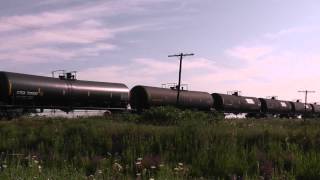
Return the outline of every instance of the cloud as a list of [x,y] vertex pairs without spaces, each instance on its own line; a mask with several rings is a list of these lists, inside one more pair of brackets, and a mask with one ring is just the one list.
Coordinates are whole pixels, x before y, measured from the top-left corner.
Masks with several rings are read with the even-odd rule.
[[[182,75],[182,82],[189,85],[190,90],[206,91],[211,93],[216,92],[225,93],[230,90],[241,90],[245,96],[265,97],[272,95],[278,95],[280,99],[284,99],[291,100],[295,98],[300,98],[300,96],[296,91],[302,87],[311,88],[317,79],[309,74],[300,74],[292,75],[290,79],[286,76],[287,70],[281,71],[282,66],[288,63],[294,54],[284,54],[278,57],[269,57],[258,63],[254,63],[244,68],[234,69],[219,67],[214,61],[204,58],[192,58],[184,61]],[[130,87],[141,84],[160,87],[162,83],[177,82],[178,66],[178,61],[143,58],[130,60],[126,65],[119,65],[105,66],[89,68],[79,71],[79,79],[93,80],[94,81],[119,82],[124,83]],[[280,59],[283,61],[278,62],[279,67],[274,67],[275,63]],[[273,69],[280,72],[273,75]],[[312,96],[309,100],[316,101]],[[284,89],[286,93],[283,93]],[[304,83],[299,83],[301,81]]]
[[271,53],[273,51],[273,47],[269,46],[254,46],[250,47],[246,46],[237,46],[226,50],[225,53],[229,56],[240,59],[250,61],[256,60],[266,55]]
[[35,29],[39,29],[60,24],[69,22],[75,19],[74,18],[71,14],[63,14],[55,13],[45,12],[40,14],[32,15],[25,15],[17,16],[1,17],[0,20],[0,32],[12,31],[16,30]]
[[33,48],[29,49],[21,50],[14,52],[4,52],[0,53],[0,59],[3,59],[12,61],[12,60],[16,62],[17,63],[42,63],[54,60],[55,61],[62,61],[68,59],[70,59],[77,56],[77,54],[76,53],[64,50],[51,48]]
[[[108,18],[116,15],[127,14],[133,14],[143,10],[149,2],[142,0],[126,2],[122,1],[98,1],[78,3],[75,5],[68,4],[67,7],[43,12],[9,16],[0,18],[0,36],[2,41],[7,43],[0,43],[0,61],[15,61],[21,63],[40,63],[52,62],[51,59],[58,58],[62,60],[74,60],[86,57],[100,56],[103,53],[114,50],[118,48],[115,38],[122,34],[154,28],[157,23],[143,24],[134,23],[134,25],[127,23],[123,25],[111,25],[107,23]],[[55,3],[64,3],[61,1],[56,0],[52,1],[45,1],[44,5]],[[161,2],[161,0],[156,1]]]
[[[216,73],[210,73],[203,77],[204,81],[211,81],[211,84],[216,84],[217,91],[224,92],[235,89],[240,90],[246,95],[260,97],[264,97],[274,95],[279,96],[280,99],[289,100],[297,99],[303,96],[296,91],[306,89],[319,91],[320,86],[317,82],[317,78],[320,77],[320,73],[318,70],[319,65],[320,53],[310,45],[315,45],[313,41],[310,37],[304,36],[304,46],[297,50],[291,48],[287,41],[288,37],[291,40],[302,37],[300,36],[311,29],[297,28],[286,31],[281,31],[273,37],[278,37],[277,41],[272,41],[266,40],[264,36],[254,41],[250,41],[246,42],[247,46],[237,45],[225,51],[225,55],[232,58],[240,60],[246,65],[232,70],[226,69]],[[310,97],[310,102],[314,102],[318,101],[316,95]],[[195,78],[194,82],[198,82]]]
[[138,70],[149,75],[157,75],[169,73],[173,72],[177,70],[177,66],[176,63],[167,61],[164,61],[147,58],[138,58],[133,60],[134,64],[141,68]]
[[0,59],[3,59],[13,61],[17,63],[27,64],[40,63],[46,63],[51,61],[58,62],[65,62],[66,60],[71,61],[78,58],[90,57],[94,57],[99,56],[101,52],[112,50],[116,48],[116,47],[110,44],[96,43],[98,44],[95,44],[90,47],[81,48],[74,50],[70,50],[66,49],[49,47],[43,48],[39,47],[33,48],[29,48],[18,50],[14,50],[14,52],[1,52],[0,55]]
[[211,70],[215,71],[217,69],[217,65],[215,61],[207,59],[208,58],[192,58],[184,60],[183,68],[188,70],[191,69],[198,69],[207,70]]
[[[117,65],[98,67],[90,68],[79,71],[79,77],[90,80],[121,82],[125,83],[132,87],[132,86],[140,84],[158,86],[163,83],[174,82],[176,81],[178,73],[178,61],[168,60],[161,60],[146,58],[138,58],[132,60],[125,65]],[[210,60],[203,58],[195,58],[184,61],[183,66],[184,82],[187,82],[188,76],[195,76],[197,70],[202,71],[206,71],[209,69],[217,69],[215,63]]]
[[[211,93],[216,92],[225,93],[230,90],[239,90],[243,92],[242,94],[246,96],[265,97],[273,95],[277,95],[280,99],[291,100],[295,98],[300,98],[300,94],[296,91],[302,88],[312,88],[316,82],[316,78],[313,73],[317,73],[316,69],[311,70],[307,73],[303,74],[295,72],[297,67],[302,65],[298,64],[291,69],[282,68],[288,65],[297,54],[291,53],[283,53],[281,54],[266,56],[259,61],[251,61],[249,65],[241,68],[234,69],[221,67],[212,60],[204,58],[194,58],[186,59],[183,63],[182,82],[189,85],[190,90],[206,91]],[[114,82],[119,82],[127,84],[130,87],[141,84],[160,87],[161,83],[177,82],[178,66],[178,60],[168,59],[163,60],[159,59],[143,58],[138,58],[130,61],[124,65],[115,65],[89,68],[79,71],[79,78],[88,80]],[[310,101],[316,101],[315,97],[310,97]],[[289,78],[286,74],[290,74]]]
[[[244,96],[265,97],[275,95],[284,100],[291,100],[304,97],[296,91],[306,89],[319,91],[320,87],[317,80],[320,75],[316,67],[319,67],[314,63],[310,64],[310,66],[314,66],[314,68],[305,67],[305,71],[303,68],[305,64],[301,62],[292,62],[292,56],[284,54],[278,56],[268,57],[268,59],[263,59],[261,62],[253,63],[243,68],[229,69],[219,69],[214,72],[207,71],[199,76],[190,76],[186,79],[183,80],[199,90],[210,92],[216,92],[225,93],[231,90],[240,90]],[[316,93],[308,98],[310,102],[319,101]],[[294,64],[291,68],[290,64]]]
[[266,32],[263,36],[267,38],[273,39],[277,39],[282,37],[285,36],[294,34],[309,33],[320,30],[320,28],[311,26],[302,26],[298,27],[292,27],[285,29],[283,29],[277,32],[267,33]]

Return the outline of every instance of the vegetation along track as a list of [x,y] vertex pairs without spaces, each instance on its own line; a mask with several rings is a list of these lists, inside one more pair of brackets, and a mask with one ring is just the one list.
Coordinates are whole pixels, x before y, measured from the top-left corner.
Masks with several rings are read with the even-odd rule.
[[9,121],[0,121],[0,179],[36,178],[43,179],[84,179],[88,178],[103,179],[133,179],[137,177],[144,179],[154,178],[159,179],[216,179],[245,178],[253,179],[262,178],[269,179],[273,178],[294,179],[316,179],[320,177],[320,121],[316,119],[303,121],[299,119],[245,119],[227,120],[201,112],[191,111],[183,111],[172,108],[160,108],[151,109],[140,115],[128,114],[112,115],[107,118],[95,117],[74,119],[26,117]]

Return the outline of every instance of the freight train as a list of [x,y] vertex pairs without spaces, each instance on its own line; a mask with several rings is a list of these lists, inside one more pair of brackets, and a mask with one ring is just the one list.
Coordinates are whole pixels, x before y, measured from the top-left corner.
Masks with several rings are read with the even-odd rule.
[[[278,100],[273,97],[269,99],[262,98],[239,96],[237,92],[231,95],[227,94],[215,93],[210,94],[206,92],[190,91],[181,91],[180,95],[179,106],[181,108],[195,109],[199,110],[214,111],[225,113],[229,113],[238,114],[245,113],[247,117],[254,117],[258,118],[263,117],[284,117],[288,118],[301,116],[312,117],[320,117],[320,105],[314,104],[305,104],[298,101],[294,102]],[[176,105],[177,89],[169,89],[144,86],[136,86],[130,90],[130,103],[133,109],[138,111],[142,111],[151,107],[157,106]]]
[[[146,86],[134,86],[131,90],[124,84],[119,83],[99,82],[77,80],[74,74],[70,73],[64,73],[57,78],[32,75],[9,72],[0,72],[0,117],[13,117],[28,113],[33,112],[37,109],[59,109],[68,112],[75,110],[102,110],[115,111],[128,110],[129,105],[132,111],[141,112],[146,109],[157,106],[176,106],[177,88],[162,88]],[[193,109],[207,111],[216,111],[224,113],[232,113],[237,114],[242,113],[246,113],[247,117],[260,117],[273,116],[282,117],[309,116],[318,117],[320,114],[320,105],[314,104],[306,104],[299,102],[282,101],[282,100],[240,96],[236,93],[231,95],[216,93],[211,94],[207,92],[180,90],[179,108],[188,109]]]

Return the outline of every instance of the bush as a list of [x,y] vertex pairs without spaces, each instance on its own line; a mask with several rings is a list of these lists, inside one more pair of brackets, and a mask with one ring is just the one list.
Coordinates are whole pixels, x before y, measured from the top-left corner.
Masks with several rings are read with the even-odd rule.
[[187,123],[194,123],[198,124],[205,123],[211,123],[217,120],[221,119],[221,117],[217,116],[211,112],[206,112],[191,110],[183,110],[170,106],[162,106],[158,107],[153,107],[150,109],[144,111],[139,118],[138,121],[142,123],[146,123],[156,125],[183,125]]

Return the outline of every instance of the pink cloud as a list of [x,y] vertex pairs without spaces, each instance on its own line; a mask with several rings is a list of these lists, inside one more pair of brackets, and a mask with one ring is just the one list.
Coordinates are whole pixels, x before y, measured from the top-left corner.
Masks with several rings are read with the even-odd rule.
[[74,20],[74,17],[68,14],[64,14],[52,13],[44,12],[46,13],[42,13],[34,15],[26,15],[14,16],[4,17],[0,18],[0,32],[7,31],[19,30],[23,29],[23,30],[31,28],[42,28],[59,24],[64,23],[70,22],[70,21]]
[[319,31],[320,29],[319,27],[307,26],[302,26],[298,27],[293,27],[281,30],[277,32],[269,33],[264,34],[264,37],[272,39],[275,39],[283,37],[283,36],[295,34],[308,33],[316,31]]
[[[110,41],[121,33],[126,33],[143,29],[153,28],[154,24],[143,24],[127,25],[115,27],[111,27],[101,19],[101,17],[117,15],[125,13],[128,14],[133,13],[137,10],[142,10],[144,5],[150,2],[139,0],[126,2],[122,1],[107,1],[91,3],[87,2],[71,7],[45,12],[15,16],[9,16],[0,18],[0,33],[1,41],[6,43],[0,43],[0,61],[14,60],[20,63],[46,62],[50,61],[48,57],[53,57],[60,58],[64,60],[76,60],[76,57],[98,56],[105,52],[116,49],[117,45]],[[59,3],[59,0],[55,0],[47,3]],[[65,48],[55,48],[60,46]]]
[[240,59],[250,61],[258,59],[266,55],[270,54],[273,50],[274,49],[270,46],[255,46],[251,47],[243,46],[237,46],[227,50],[226,51],[225,53],[229,56]]
[[[288,100],[299,99],[303,96],[296,91],[301,89],[320,90],[320,85],[317,80],[320,74],[317,68],[316,62],[311,62],[315,68],[304,71],[299,70],[303,65],[303,61],[289,68],[282,68],[291,63],[294,56],[300,56],[295,53],[285,52],[283,53],[266,56],[259,61],[252,61],[248,66],[240,68],[224,68],[217,65],[211,60],[203,58],[195,58],[185,59],[183,66],[183,71],[182,82],[189,85],[190,90],[197,90],[211,92],[216,92],[225,93],[230,90],[238,90],[242,91],[242,95],[260,97],[265,97],[273,95],[277,95],[281,99]],[[125,65],[117,65],[86,69],[80,72],[79,77],[86,79],[105,81],[121,82],[125,83],[130,87],[139,84],[159,86],[163,83],[177,81],[178,65],[178,60],[170,59],[162,60],[143,58],[133,60]],[[310,102],[319,101],[316,93],[310,96]],[[197,71],[201,71],[200,75]]]
[[[160,86],[161,83],[175,82],[177,78],[178,70],[178,62],[170,59],[160,60],[145,58],[139,58],[131,61],[125,65],[120,66],[120,65],[107,66],[94,68],[90,68],[83,70],[79,72],[79,77],[84,77],[91,80],[111,81],[118,82],[124,82],[131,86],[139,84],[151,85]],[[184,67],[183,72],[185,75],[190,74],[194,74],[193,70],[203,70],[203,68],[213,69],[215,66],[215,64],[210,62],[212,61],[203,58],[195,59],[190,59],[184,63]],[[187,80],[186,76],[183,77]]]

